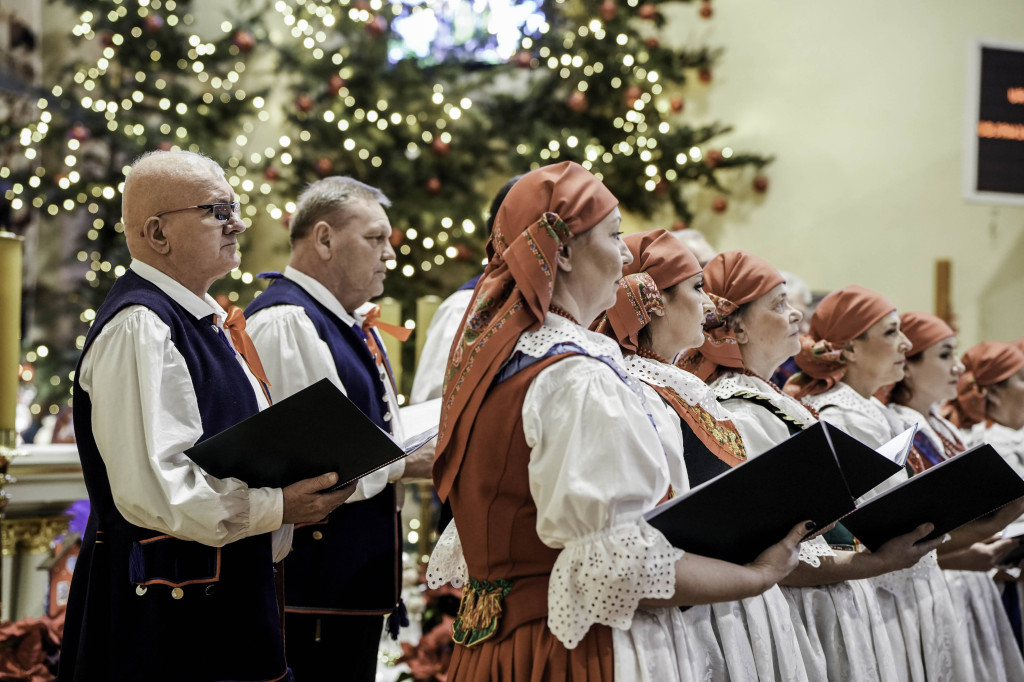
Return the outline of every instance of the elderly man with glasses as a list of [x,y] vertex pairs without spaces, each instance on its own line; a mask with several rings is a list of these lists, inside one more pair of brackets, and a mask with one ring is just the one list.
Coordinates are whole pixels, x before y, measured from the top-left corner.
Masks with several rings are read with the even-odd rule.
[[76,435],[92,509],[72,583],[61,657],[59,680],[288,680],[293,678],[285,662],[274,565],[289,548],[291,524],[320,521],[354,491],[319,492],[336,484],[336,474],[328,474],[283,488],[250,488],[238,480],[212,478],[183,453],[190,447],[268,406],[267,382],[237,307],[227,313],[206,293],[212,283],[240,264],[236,237],[246,229],[239,216],[239,206],[221,168],[204,156],[186,152],[155,152],[141,157],[130,170],[123,191],[124,232],[132,260],[129,270],[112,287],[87,336],[74,387]]

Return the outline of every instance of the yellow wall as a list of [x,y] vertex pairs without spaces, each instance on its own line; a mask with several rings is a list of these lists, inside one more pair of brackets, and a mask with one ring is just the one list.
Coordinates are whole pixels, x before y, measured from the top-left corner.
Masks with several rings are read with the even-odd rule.
[[1024,43],[1024,4],[1018,0],[924,0],[835,2],[827,0],[748,1],[715,3],[712,21],[697,20],[695,5],[674,8],[666,34],[688,44],[703,41],[726,49],[710,87],[691,86],[686,109],[698,117],[703,111],[737,127],[727,140],[737,148],[778,155],[767,171],[772,183],[767,194],[746,209],[695,221],[718,249],[745,248],[805,277],[814,290],[824,291],[857,282],[887,294],[902,309],[933,310],[935,258],[953,259],[953,302],[961,332],[961,347],[985,339],[1009,340],[1024,335],[1024,233],[1024,209],[967,203],[962,197],[961,182],[969,40],[982,37]]

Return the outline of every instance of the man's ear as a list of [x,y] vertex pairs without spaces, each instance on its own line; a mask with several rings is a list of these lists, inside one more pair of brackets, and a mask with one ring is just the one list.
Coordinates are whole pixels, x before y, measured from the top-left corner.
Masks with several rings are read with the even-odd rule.
[[568,245],[561,245],[556,252],[556,265],[559,271],[570,272],[572,269],[569,250],[571,247]]
[[160,218],[154,216],[148,218],[141,229],[141,236],[151,250],[158,254],[165,255],[170,251],[170,246],[169,241],[163,229],[163,225]]
[[332,256],[331,249],[331,244],[334,237],[333,230],[330,224],[322,220],[314,224],[311,229],[310,236],[313,247],[319,257],[323,260],[330,260]]

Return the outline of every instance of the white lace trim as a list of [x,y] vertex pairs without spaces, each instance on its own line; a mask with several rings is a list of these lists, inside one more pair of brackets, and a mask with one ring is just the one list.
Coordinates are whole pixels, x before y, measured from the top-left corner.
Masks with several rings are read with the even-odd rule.
[[799,548],[799,560],[815,568],[820,567],[820,557],[825,556],[835,557],[836,555],[832,548],[822,536],[818,536],[807,541],[800,543]]
[[582,640],[592,625],[602,624],[622,630],[629,630],[640,600],[645,598],[666,599],[675,593],[675,565],[684,555],[683,551],[670,545],[663,535],[642,520],[600,531],[570,543],[560,552],[551,574],[548,592],[548,626],[552,633],[567,648],[572,649]]
[[710,387],[693,374],[674,366],[635,355],[630,355],[625,360],[626,369],[630,375],[650,385],[672,388],[688,405],[699,405],[718,421],[728,420],[732,418],[718,402]]
[[516,344],[513,353],[520,352],[531,357],[539,358],[544,356],[550,349],[559,344],[570,343],[577,345],[587,354],[597,357],[611,357],[621,366],[621,352],[617,342],[602,334],[590,331],[562,317],[548,313],[540,329],[523,333]]
[[907,583],[911,580],[918,579],[927,580],[931,578],[933,573],[939,570],[936,550],[932,550],[911,567],[888,573],[869,579],[877,587],[883,589],[897,596],[907,591]]
[[774,407],[785,414],[799,424],[805,427],[813,424],[817,421],[807,408],[793,397],[777,392],[766,382],[758,378],[743,374],[729,372],[723,374],[711,384],[717,400],[723,401],[732,398],[742,398],[747,394],[752,394],[771,403]]
[[831,389],[820,394],[805,397],[802,402],[819,412],[826,407],[833,406],[860,414],[874,421],[888,420],[884,412],[884,407],[879,402],[866,399],[845,383],[841,382]]
[[468,570],[459,536],[454,521],[451,521],[437,542],[431,554],[426,574],[427,585],[432,589],[437,589],[448,583],[459,589],[464,586],[468,580]]

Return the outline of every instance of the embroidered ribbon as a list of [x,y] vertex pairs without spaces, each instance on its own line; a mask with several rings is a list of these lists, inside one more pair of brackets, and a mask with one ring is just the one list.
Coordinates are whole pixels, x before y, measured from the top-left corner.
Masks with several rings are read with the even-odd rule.
[[375,359],[377,365],[383,365],[385,356],[376,339],[375,335],[371,333],[371,329],[376,328],[403,342],[407,340],[411,334],[411,330],[401,326],[380,321],[381,310],[379,306],[374,305],[364,316],[362,328],[366,336],[367,344]]
[[251,338],[245,330],[246,324],[243,311],[237,306],[231,306],[227,312],[227,317],[223,327],[230,333],[233,346],[242,357],[255,377],[267,387],[271,386]]

